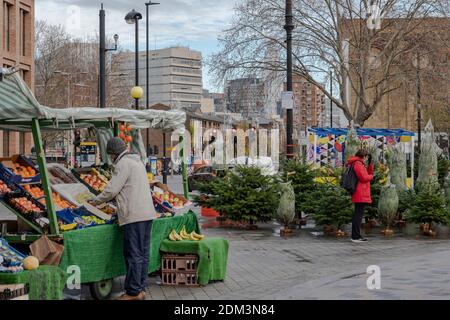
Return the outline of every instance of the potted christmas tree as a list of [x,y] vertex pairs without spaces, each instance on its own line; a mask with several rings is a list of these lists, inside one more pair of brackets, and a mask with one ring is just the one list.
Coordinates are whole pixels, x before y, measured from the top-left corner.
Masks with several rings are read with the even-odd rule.
[[295,194],[291,182],[289,182],[280,184],[280,190],[281,194],[280,201],[277,213],[278,219],[284,226],[284,228],[280,230],[281,236],[286,236],[292,234],[292,229],[289,228],[289,226],[292,222],[295,216]]
[[391,228],[397,215],[399,200],[395,185],[391,183],[390,177],[389,175],[388,180],[386,185],[382,187],[380,196],[378,204],[378,211],[380,220],[383,224],[385,228],[382,232],[385,236],[391,235],[394,233]]
[[414,205],[407,215],[407,221],[412,222],[421,223],[422,228],[421,229],[425,235],[435,236],[436,232],[432,228],[433,224],[446,225],[450,222],[450,216],[449,211],[446,205],[444,193],[435,182],[427,185],[423,185],[416,197]]

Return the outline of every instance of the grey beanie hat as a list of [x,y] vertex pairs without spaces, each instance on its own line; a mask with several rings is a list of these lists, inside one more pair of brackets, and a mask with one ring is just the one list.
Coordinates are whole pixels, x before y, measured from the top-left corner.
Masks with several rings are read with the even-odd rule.
[[127,150],[127,146],[125,142],[120,138],[119,137],[115,137],[111,139],[110,139],[107,144],[107,154],[118,155],[119,155],[125,151]]

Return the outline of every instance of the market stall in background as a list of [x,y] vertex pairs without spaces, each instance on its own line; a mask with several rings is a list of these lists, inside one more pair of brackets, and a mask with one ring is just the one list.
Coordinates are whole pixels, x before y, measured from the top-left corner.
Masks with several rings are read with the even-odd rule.
[[[307,139],[307,162],[320,167],[343,167],[346,161],[346,155],[349,150],[349,128],[309,128]],[[356,132],[358,141],[369,149],[375,155],[374,159],[377,161],[383,161],[385,157],[385,153],[389,146],[398,145],[405,154],[410,168],[410,172],[413,173],[415,160],[415,135],[413,132],[401,129],[363,128],[356,129]],[[413,178],[414,174],[411,175],[407,182],[409,187],[413,187],[414,183]]]

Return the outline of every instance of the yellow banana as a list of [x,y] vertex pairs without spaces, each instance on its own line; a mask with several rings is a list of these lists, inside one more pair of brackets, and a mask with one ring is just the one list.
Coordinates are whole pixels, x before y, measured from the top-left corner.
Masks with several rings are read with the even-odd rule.
[[199,239],[194,236],[192,232],[189,236],[189,240],[194,241],[199,241]]
[[169,236],[169,239],[172,241],[176,241],[176,239],[174,235],[174,231],[175,232],[173,229]]
[[196,232],[192,232],[192,235],[199,240],[203,240],[205,236],[203,235],[197,234]]
[[189,240],[189,234],[187,234],[185,227],[183,227],[179,234],[180,234],[180,235],[182,238],[187,240],[188,238]]
[[175,230],[174,232],[174,236],[177,242],[178,241],[182,241],[183,239]]

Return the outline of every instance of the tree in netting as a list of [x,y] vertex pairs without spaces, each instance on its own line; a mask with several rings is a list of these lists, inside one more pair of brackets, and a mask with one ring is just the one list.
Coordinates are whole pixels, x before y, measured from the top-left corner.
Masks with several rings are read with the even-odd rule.
[[397,215],[398,208],[399,204],[399,199],[395,185],[391,183],[390,177],[388,177],[388,181],[386,185],[384,185],[381,189],[380,197],[378,203],[378,208],[379,218],[381,222],[385,227],[386,232],[390,231],[390,227],[392,226]]
[[431,120],[430,120],[424,130],[424,134],[422,140],[421,148],[421,152],[419,160],[419,170],[417,182],[417,187],[419,191],[431,184],[438,184],[438,154],[439,148],[436,143],[435,137],[434,130]]
[[293,220],[295,216],[295,195],[293,187],[292,182],[288,181],[290,182],[280,184],[280,190],[281,194],[280,201],[277,213],[278,220],[285,226],[285,229],[287,229],[289,225]]
[[408,189],[406,184],[407,180],[407,169],[406,156],[403,149],[401,144],[396,144],[394,145],[390,145],[386,151],[385,156],[389,170],[390,175],[391,183],[395,185],[398,193],[404,192]]
[[353,125],[353,123],[351,123],[349,131],[348,130],[345,146],[345,161],[347,162],[350,157],[354,156],[361,146],[360,140],[359,140],[357,132]]

